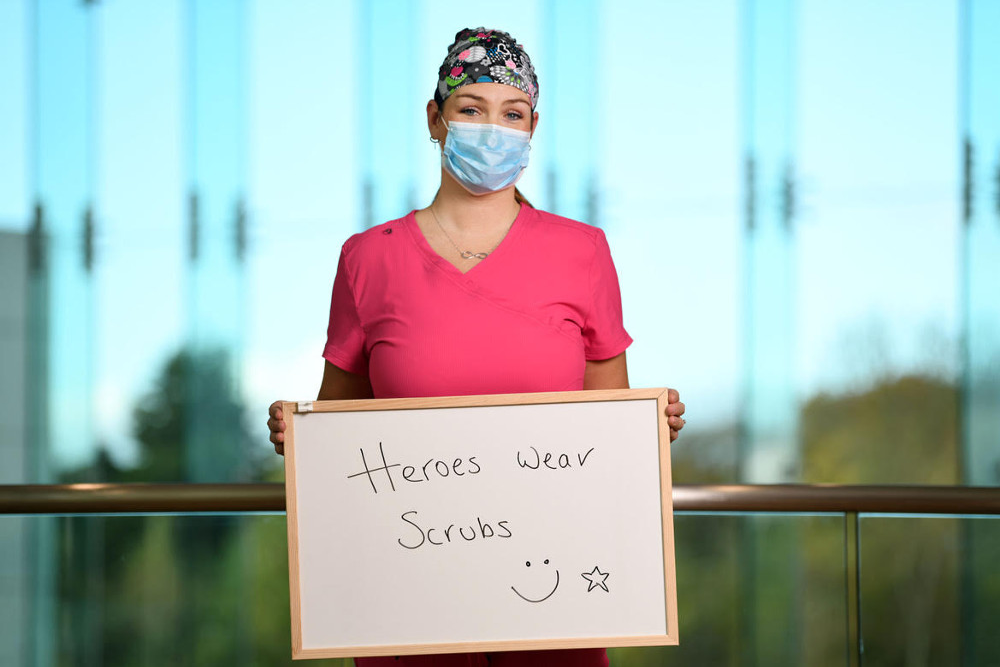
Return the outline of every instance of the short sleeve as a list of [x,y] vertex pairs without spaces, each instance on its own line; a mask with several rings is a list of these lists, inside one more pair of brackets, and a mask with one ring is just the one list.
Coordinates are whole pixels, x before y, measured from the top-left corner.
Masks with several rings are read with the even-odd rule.
[[598,229],[598,233],[595,239],[595,252],[590,271],[590,286],[591,302],[582,331],[585,349],[585,359],[590,360],[598,360],[609,359],[622,353],[633,342],[623,325],[623,319],[620,288],[617,274],[604,233]]
[[323,356],[329,362],[350,373],[367,375],[368,367],[368,360],[365,348],[365,333],[361,323],[355,298],[353,282],[349,269],[346,253],[342,250],[333,287],[327,338]]

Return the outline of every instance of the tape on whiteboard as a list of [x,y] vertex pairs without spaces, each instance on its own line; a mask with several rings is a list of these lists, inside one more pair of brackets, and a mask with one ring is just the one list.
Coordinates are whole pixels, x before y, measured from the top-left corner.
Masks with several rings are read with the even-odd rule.
[[308,413],[313,411],[313,402],[309,401],[303,401],[297,403],[297,407],[296,411],[299,413]]

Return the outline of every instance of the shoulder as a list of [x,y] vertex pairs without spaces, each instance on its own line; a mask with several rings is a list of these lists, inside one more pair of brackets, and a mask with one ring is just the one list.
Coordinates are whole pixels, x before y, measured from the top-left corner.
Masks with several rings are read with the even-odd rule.
[[342,250],[345,257],[351,257],[357,255],[377,254],[385,252],[395,245],[393,236],[403,232],[402,226],[406,223],[410,215],[380,224],[353,235],[344,242]]
[[606,245],[605,233],[599,228],[589,224],[544,211],[539,209],[534,209],[535,224],[533,225],[535,233],[543,236],[550,242],[590,249]]
[[399,231],[397,228],[401,226],[406,220],[407,216],[377,225],[371,228],[353,235],[344,242],[344,255],[350,255],[361,249],[368,249],[374,246],[384,245],[389,239],[384,237],[391,236]]

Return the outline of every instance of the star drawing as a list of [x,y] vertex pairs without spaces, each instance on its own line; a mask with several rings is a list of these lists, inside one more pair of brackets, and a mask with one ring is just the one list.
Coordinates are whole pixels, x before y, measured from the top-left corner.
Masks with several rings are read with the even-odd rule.
[[588,588],[588,592],[590,592],[595,588],[600,587],[606,592],[610,592],[606,583],[609,573],[600,571],[598,566],[595,565],[592,571],[588,573],[582,573],[581,576],[589,582]]

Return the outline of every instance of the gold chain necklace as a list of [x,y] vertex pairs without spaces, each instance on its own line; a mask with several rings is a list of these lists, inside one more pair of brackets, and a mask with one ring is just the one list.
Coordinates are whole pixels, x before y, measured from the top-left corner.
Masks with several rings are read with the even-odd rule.
[[428,207],[435,221],[439,228],[463,259],[477,259],[482,260],[488,257],[488,255],[495,251],[496,249],[506,236],[513,224],[513,219],[503,234],[497,242],[489,251],[483,252],[476,252],[460,249],[459,247],[445,229],[435,212],[432,205]]

